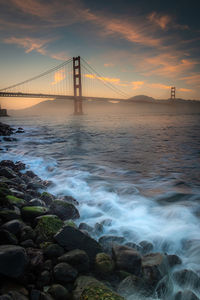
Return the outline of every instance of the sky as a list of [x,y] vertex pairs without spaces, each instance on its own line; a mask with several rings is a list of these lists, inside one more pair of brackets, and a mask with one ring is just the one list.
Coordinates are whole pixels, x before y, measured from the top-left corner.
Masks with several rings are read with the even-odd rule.
[[[0,59],[1,63],[0,82],[0,89],[30,78],[53,67],[74,56],[81,56],[104,77],[107,82],[113,84],[129,96],[144,94],[159,99],[170,98],[170,86],[176,86],[176,96],[185,99],[200,99],[200,20],[199,16],[200,0],[176,0],[172,1],[150,0],[103,0],[99,1],[85,0],[0,0]],[[1,104],[6,108],[22,108],[36,103],[42,99],[27,99],[1,98]],[[54,78],[51,84],[56,86],[56,79],[65,78],[62,69],[59,74],[53,74]],[[94,83],[98,78],[92,78],[89,73],[84,75],[86,79]],[[107,91],[96,87],[97,94],[101,91],[103,96],[109,96]]]

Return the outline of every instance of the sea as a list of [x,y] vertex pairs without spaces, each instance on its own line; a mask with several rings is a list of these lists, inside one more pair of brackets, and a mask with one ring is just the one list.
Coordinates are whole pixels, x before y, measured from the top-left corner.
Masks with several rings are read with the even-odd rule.
[[[102,112],[94,112],[78,116],[71,113],[47,116],[43,115],[27,116],[22,115],[3,118],[1,121],[16,128],[23,127],[25,132],[14,136],[18,141],[1,142],[1,159],[9,159],[26,163],[28,168],[32,170],[43,179],[51,180],[53,184],[47,190],[56,195],[70,195],[79,201],[80,219],[76,221],[77,225],[82,221],[94,227],[96,223],[104,224],[102,232],[93,237],[97,239],[104,235],[124,236],[126,243],[130,242],[138,244],[144,240],[153,244],[153,252],[158,252],[177,255],[182,259],[182,263],[173,270],[169,270],[170,285],[168,295],[163,298],[156,296],[150,299],[173,299],[173,295],[180,290],[190,289],[199,297],[200,291],[194,289],[190,280],[180,287],[173,279],[173,272],[184,269],[192,270],[200,276],[200,114],[147,113],[122,112]],[[126,299],[147,299],[135,293]]]

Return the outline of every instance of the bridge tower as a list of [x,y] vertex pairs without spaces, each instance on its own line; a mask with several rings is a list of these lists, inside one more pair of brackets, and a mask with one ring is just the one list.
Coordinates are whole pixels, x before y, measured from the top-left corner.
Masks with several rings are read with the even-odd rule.
[[175,99],[176,97],[176,87],[171,87],[171,100]]
[[75,96],[74,103],[74,114],[77,115],[81,115],[83,114],[82,103],[82,91],[81,74],[81,67],[80,56],[76,57],[73,57],[73,76],[74,94],[74,98]]

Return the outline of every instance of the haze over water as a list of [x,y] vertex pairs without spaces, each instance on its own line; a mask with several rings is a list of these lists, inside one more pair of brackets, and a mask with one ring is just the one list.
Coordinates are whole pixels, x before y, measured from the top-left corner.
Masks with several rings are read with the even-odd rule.
[[[97,223],[104,222],[104,232],[93,238],[98,238],[102,235],[109,234],[125,237],[125,242],[131,242],[138,243],[145,240],[154,244],[154,252],[159,251],[179,255],[183,261],[181,268],[188,268],[200,273],[199,255],[200,255],[199,223],[200,204],[199,200],[200,186],[199,176],[200,172],[200,114],[194,114],[138,114],[131,112],[112,112],[107,113],[100,113],[86,114],[82,116],[66,115],[46,117],[18,117],[6,118],[4,122],[16,127],[22,126],[26,132],[19,136],[16,142],[4,143],[4,149],[1,155],[2,159],[11,159],[24,161],[37,174],[42,177],[53,181],[54,185],[48,189],[51,193],[74,196],[80,203],[79,209],[81,217],[78,223],[85,222],[93,226]],[[172,293],[182,288],[174,284]]]

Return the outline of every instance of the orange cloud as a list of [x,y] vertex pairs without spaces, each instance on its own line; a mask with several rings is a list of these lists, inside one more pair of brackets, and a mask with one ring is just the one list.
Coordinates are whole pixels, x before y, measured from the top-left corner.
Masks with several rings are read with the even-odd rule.
[[187,92],[192,92],[192,90],[191,89],[183,88],[179,88],[178,91]]
[[191,74],[193,75],[183,77],[180,79],[186,81],[187,84],[196,85],[200,86],[200,74]]
[[166,30],[168,23],[169,25],[171,21],[171,17],[168,15],[161,15],[155,12],[154,12],[148,16],[148,19],[153,23],[154,23],[164,30],[165,28]]
[[133,85],[132,88],[133,90],[140,89],[144,84],[144,82],[142,81],[134,81],[130,83]]
[[105,81],[118,85],[120,84],[120,79],[118,78],[102,77],[96,76],[92,74],[85,74],[84,76],[87,78],[94,79],[98,79],[104,81]]
[[107,67],[113,67],[115,65],[112,63],[105,63],[104,66]]
[[54,85],[58,83],[66,78],[66,75],[64,70],[60,70],[54,73],[54,82],[53,82],[50,84]]
[[34,50],[44,55],[46,54],[45,45],[51,40],[47,39],[31,38],[27,37],[25,38],[21,38],[12,37],[4,39],[4,43],[11,44],[16,44],[19,46],[24,48],[26,53],[29,53],[33,51]]
[[159,89],[165,89],[163,90],[168,89],[166,90],[171,89],[171,86],[166,85],[158,83],[149,83],[148,86],[152,88]]

